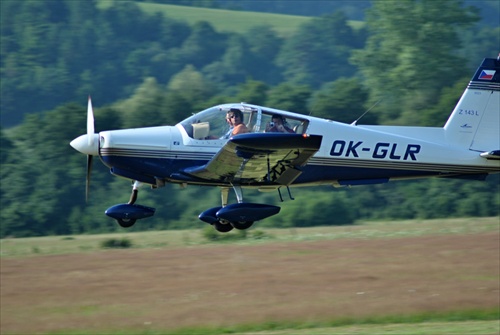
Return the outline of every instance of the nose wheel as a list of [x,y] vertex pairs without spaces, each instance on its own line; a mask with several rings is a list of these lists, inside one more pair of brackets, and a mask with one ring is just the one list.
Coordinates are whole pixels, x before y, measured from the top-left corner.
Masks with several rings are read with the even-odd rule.
[[135,180],[129,202],[125,204],[121,204],[117,205],[111,207],[106,210],[105,214],[115,219],[121,227],[126,228],[130,228],[135,224],[137,220],[153,216],[156,209],[148,207],[135,204],[138,196],[138,188],[143,184]]
[[117,219],[118,224],[123,228],[129,228],[133,226],[136,222],[138,220],[134,219]]
[[[134,184],[130,198],[128,204],[130,205],[134,205],[137,199],[138,195],[138,188],[141,186],[139,182],[135,181]],[[120,219],[117,219],[118,224],[123,228],[129,228],[133,226],[136,223],[137,219],[124,219],[118,218]]]

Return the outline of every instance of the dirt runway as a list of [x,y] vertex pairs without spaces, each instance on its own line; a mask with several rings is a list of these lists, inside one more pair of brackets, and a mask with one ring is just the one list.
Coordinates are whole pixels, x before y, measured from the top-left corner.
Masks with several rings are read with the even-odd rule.
[[250,245],[209,245],[177,248],[112,250],[92,253],[1,259],[1,334],[42,332],[64,330],[168,329],[186,326],[216,326],[277,320],[314,321],[329,320],[342,317],[358,317],[401,314],[429,311],[493,308],[500,306],[500,237],[498,231],[471,235],[432,236],[365,240],[341,240],[298,242],[273,242]]

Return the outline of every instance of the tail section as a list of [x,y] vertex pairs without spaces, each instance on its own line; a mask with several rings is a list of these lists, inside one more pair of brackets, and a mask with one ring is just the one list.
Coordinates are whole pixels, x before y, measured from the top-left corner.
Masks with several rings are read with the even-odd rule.
[[466,148],[474,151],[485,152],[496,151],[500,149],[500,54],[498,59],[492,59],[488,58],[484,59],[449,118],[444,127],[445,135],[447,140],[450,145]]

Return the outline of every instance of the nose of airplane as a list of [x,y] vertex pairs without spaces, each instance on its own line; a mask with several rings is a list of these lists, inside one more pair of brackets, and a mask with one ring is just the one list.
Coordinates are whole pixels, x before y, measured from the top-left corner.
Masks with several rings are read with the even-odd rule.
[[97,156],[99,153],[99,134],[84,134],[74,139],[70,144],[74,149],[84,154],[88,155]]

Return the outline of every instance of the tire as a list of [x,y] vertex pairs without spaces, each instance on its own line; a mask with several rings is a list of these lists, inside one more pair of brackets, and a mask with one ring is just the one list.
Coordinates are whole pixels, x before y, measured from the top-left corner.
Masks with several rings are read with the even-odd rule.
[[253,225],[254,221],[239,221],[237,222],[231,222],[231,225],[235,228],[239,230],[244,230],[249,228]]
[[232,225],[228,223],[226,224],[221,223],[220,221],[216,221],[213,225],[215,229],[219,232],[224,233],[231,231],[233,228],[233,226]]
[[131,227],[135,224],[136,220],[137,219],[117,219],[118,224],[122,227],[125,228],[129,228]]

